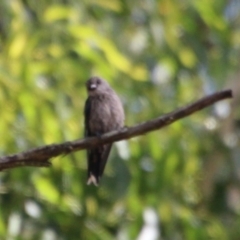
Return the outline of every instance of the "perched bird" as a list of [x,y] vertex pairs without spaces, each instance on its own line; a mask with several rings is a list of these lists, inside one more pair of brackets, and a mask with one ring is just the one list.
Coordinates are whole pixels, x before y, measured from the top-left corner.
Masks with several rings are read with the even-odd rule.
[[[109,85],[106,81],[99,77],[94,76],[89,79],[86,83],[87,93],[88,91],[88,97],[85,103],[84,116],[85,114],[85,137],[96,136],[100,136],[105,133],[122,128],[124,124],[124,112],[122,104],[119,98],[113,89]],[[111,149],[112,143],[103,145],[92,148],[87,150],[88,166],[88,179],[87,184],[93,183],[94,185],[98,186],[101,175],[102,176],[109,154]]]

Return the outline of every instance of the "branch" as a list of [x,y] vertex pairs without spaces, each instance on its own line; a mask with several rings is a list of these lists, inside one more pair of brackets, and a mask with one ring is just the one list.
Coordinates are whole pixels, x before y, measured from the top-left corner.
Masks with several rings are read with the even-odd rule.
[[218,101],[228,98],[232,98],[232,90],[224,90],[205,97],[191,104],[164,115],[158,118],[136,125],[132,127],[126,127],[118,131],[113,131],[105,134],[100,137],[94,137],[86,138],[69,142],[65,142],[60,144],[55,144],[47,145],[24,152],[12,155],[0,157],[0,171],[5,169],[18,167],[21,166],[26,166],[47,167],[51,165],[50,158],[56,157],[56,156],[69,154],[69,153],[112,142],[119,141],[125,139],[129,139],[133,137],[141,135],[146,133],[152,131],[162,128],[176,121],[213,104]]

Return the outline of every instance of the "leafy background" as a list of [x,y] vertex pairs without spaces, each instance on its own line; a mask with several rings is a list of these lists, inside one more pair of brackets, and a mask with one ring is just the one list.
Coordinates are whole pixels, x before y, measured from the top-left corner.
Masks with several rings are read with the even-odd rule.
[[126,114],[126,125],[130,126],[171,111],[219,89],[233,88],[235,98],[231,101],[224,101],[159,131],[115,144],[100,187],[86,186],[86,153],[81,152],[54,159],[52,167],[47,169],[21,168],[0,172],[0,239],[42,239],[46,240],[65,239],[127,239],[170,239],[240,239],[240,186],[239,131],[240,74],[239,69],[240,43],[240,5],[238,0],[220,1],[133,0],[103,0],[99,1],[61,0],[36,1],[30,0],[1,0],[0,5],[0,105],[1,112],[0,129],[0,152],[2,156],[47,144],[79,139],[83,136],[83,108],[86,97],[85,82],[91,75],[99,75],[106,78],[122,99]]

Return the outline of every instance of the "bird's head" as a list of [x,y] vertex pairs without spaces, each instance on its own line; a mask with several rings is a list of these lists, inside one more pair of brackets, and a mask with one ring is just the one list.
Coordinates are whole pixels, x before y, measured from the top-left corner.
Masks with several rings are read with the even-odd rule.
[[91,77],[86,83],[86,87],[88,92],[88,95],[92,96],[97,94],[101,94],[109,92],[111,89],[109,85],[106,81],[99,77],[93,76],[95,77]]

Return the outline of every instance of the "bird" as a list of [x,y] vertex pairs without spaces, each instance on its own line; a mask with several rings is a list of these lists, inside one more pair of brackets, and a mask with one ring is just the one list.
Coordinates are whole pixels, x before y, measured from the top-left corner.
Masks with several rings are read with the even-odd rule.
[[[123,106],[120,99],[114,90],[110,86],[107,81],[102,78],[97,76],[92,76],[86,83],[86,87],[88,95],[87,99],[85,103],[84,112],[85,137],[90,137],[95,136],[99,137],[103,134],[115,130],[123,129],[125,117]],[[87,183],[88,185],[93,184],[98,187],[101,176],[102,177],[104,170],[112,145],[112,143],[108,143],[103,145],[94,147],[87,149],[87,154],[88,178]]]

